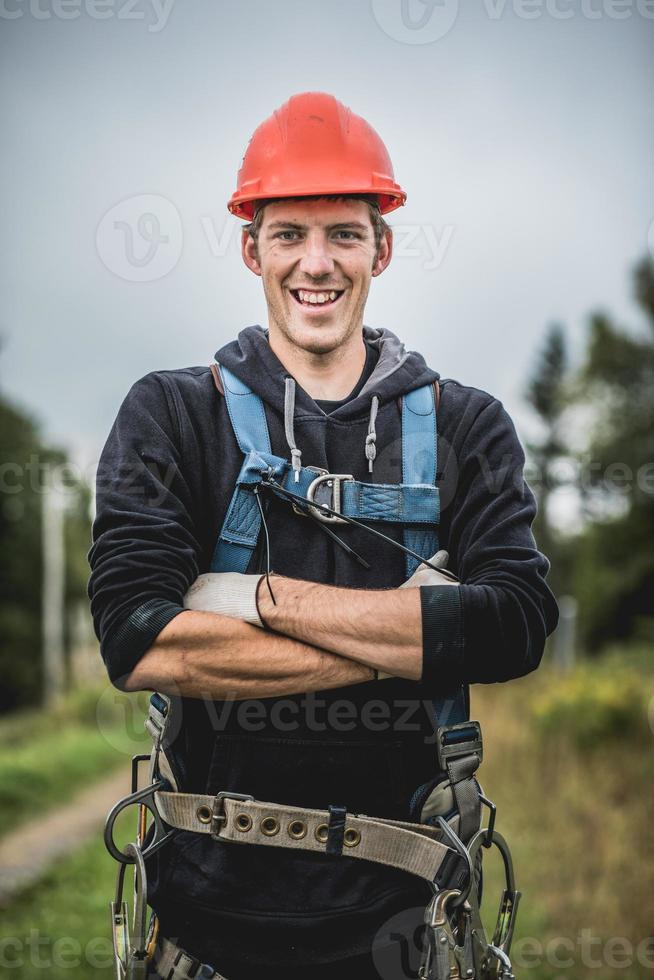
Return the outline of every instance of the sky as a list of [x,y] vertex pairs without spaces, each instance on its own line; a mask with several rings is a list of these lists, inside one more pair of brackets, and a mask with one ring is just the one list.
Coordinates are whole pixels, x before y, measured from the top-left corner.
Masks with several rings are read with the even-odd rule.
[[45,437],[68,450],[81,468],[93,468],[121,401],[134,381],[151,370],[209,363],[215,351],[250,323],[268,323],[260,281],[245,268],[238,252],[238,222],[225,209],[247,141],[256,126],[295,91],[329,91],[372,124],[388,146],[397,179],[408,192],[407,206],[389,215],[396,241],[394,261],[372,285],[364,322],[392,330],[443,376],[484,389],[504,401],[523,439],[536,430],[523,391],[549,323],[563,323],[575,358],[582,352],[589,312],[603,308],[635,331],[644,327],[633,300],[630,276],[635,263],[654,248],[654,132],[650,110],[654,79],[654,0],[278,0],[0,0],[0,118],[3,146],[0,168],[0,387],[41,423]]

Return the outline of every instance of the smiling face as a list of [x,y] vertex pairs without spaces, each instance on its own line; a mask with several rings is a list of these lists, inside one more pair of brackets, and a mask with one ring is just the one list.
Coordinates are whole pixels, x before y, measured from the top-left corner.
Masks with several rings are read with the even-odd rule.
[[242,252],[246,265],[262,278],[269,316],[270,339],[312,354],[327,354],[358,339],[362,329],[364,309],[372,277],[380,274],[390,262],[392,250],[391,232],[384,232],[378,248],[367,202],[355,199],[340,200],[299,198],[269,203],[265,206],[256,241],[247,231],[243,231]]

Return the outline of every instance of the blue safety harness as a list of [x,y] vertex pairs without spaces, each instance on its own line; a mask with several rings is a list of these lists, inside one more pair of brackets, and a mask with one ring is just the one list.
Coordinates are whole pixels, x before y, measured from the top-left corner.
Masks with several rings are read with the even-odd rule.
[[[378,484],[359,481],[347,474],[332,474],[315,467],[303,466],[294,471],[289,461],[272,453],[264,406],[260,397],[223,365],[218,365],[231,424],[244,459],[227,513],[216,543],[210,567],[212,572],[246,572],[257,544],[262,525],[262,513],[254,491],[266,480],[271,480],[283,490],[303,498],[317,518],[327,523],[339,523],[339,515],[359,521],[402,524],[404,546],[425,558],[433,556],[438,549],[438,524],[440,520],[439,490],[436,486],[437,462],[437,417],[432,384],[408,392],[402,399],[402,483],[398,485]],[[439,724],[452,724],[469,719],[467,689],[463,687],[433,700],[435,716]],[[407,579],[420,563],[411,555],[405,554]]]

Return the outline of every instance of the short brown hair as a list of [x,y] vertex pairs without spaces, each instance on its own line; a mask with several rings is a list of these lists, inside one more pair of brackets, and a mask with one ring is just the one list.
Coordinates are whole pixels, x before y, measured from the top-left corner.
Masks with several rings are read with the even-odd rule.
[[[376,252],[378,252],[383,237],[386,232],[390,231],[390,227],[384,219],[379,209],[378,201],[374,195],[352,194],[336,194],[334,195],[311,195],[303,196],[301,200],[333,200],[337,201],[348,200],[363,200],[368,206],[374,234]],[[244,226],[244,230],[246,230],[256,243],[263,219],[263,212],[266,205],[288,200],[297,200],[301,198],[282,198],[265,199],[255,203],[256,210],[253,220]]]

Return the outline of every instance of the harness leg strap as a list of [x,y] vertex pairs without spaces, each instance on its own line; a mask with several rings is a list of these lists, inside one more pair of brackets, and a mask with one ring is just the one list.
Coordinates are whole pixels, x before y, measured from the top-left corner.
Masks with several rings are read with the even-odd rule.
[[153,960],[153,966],[161,980],[225,980],[227,979],[208,964],[204,964],[164,937],[159,937]]

